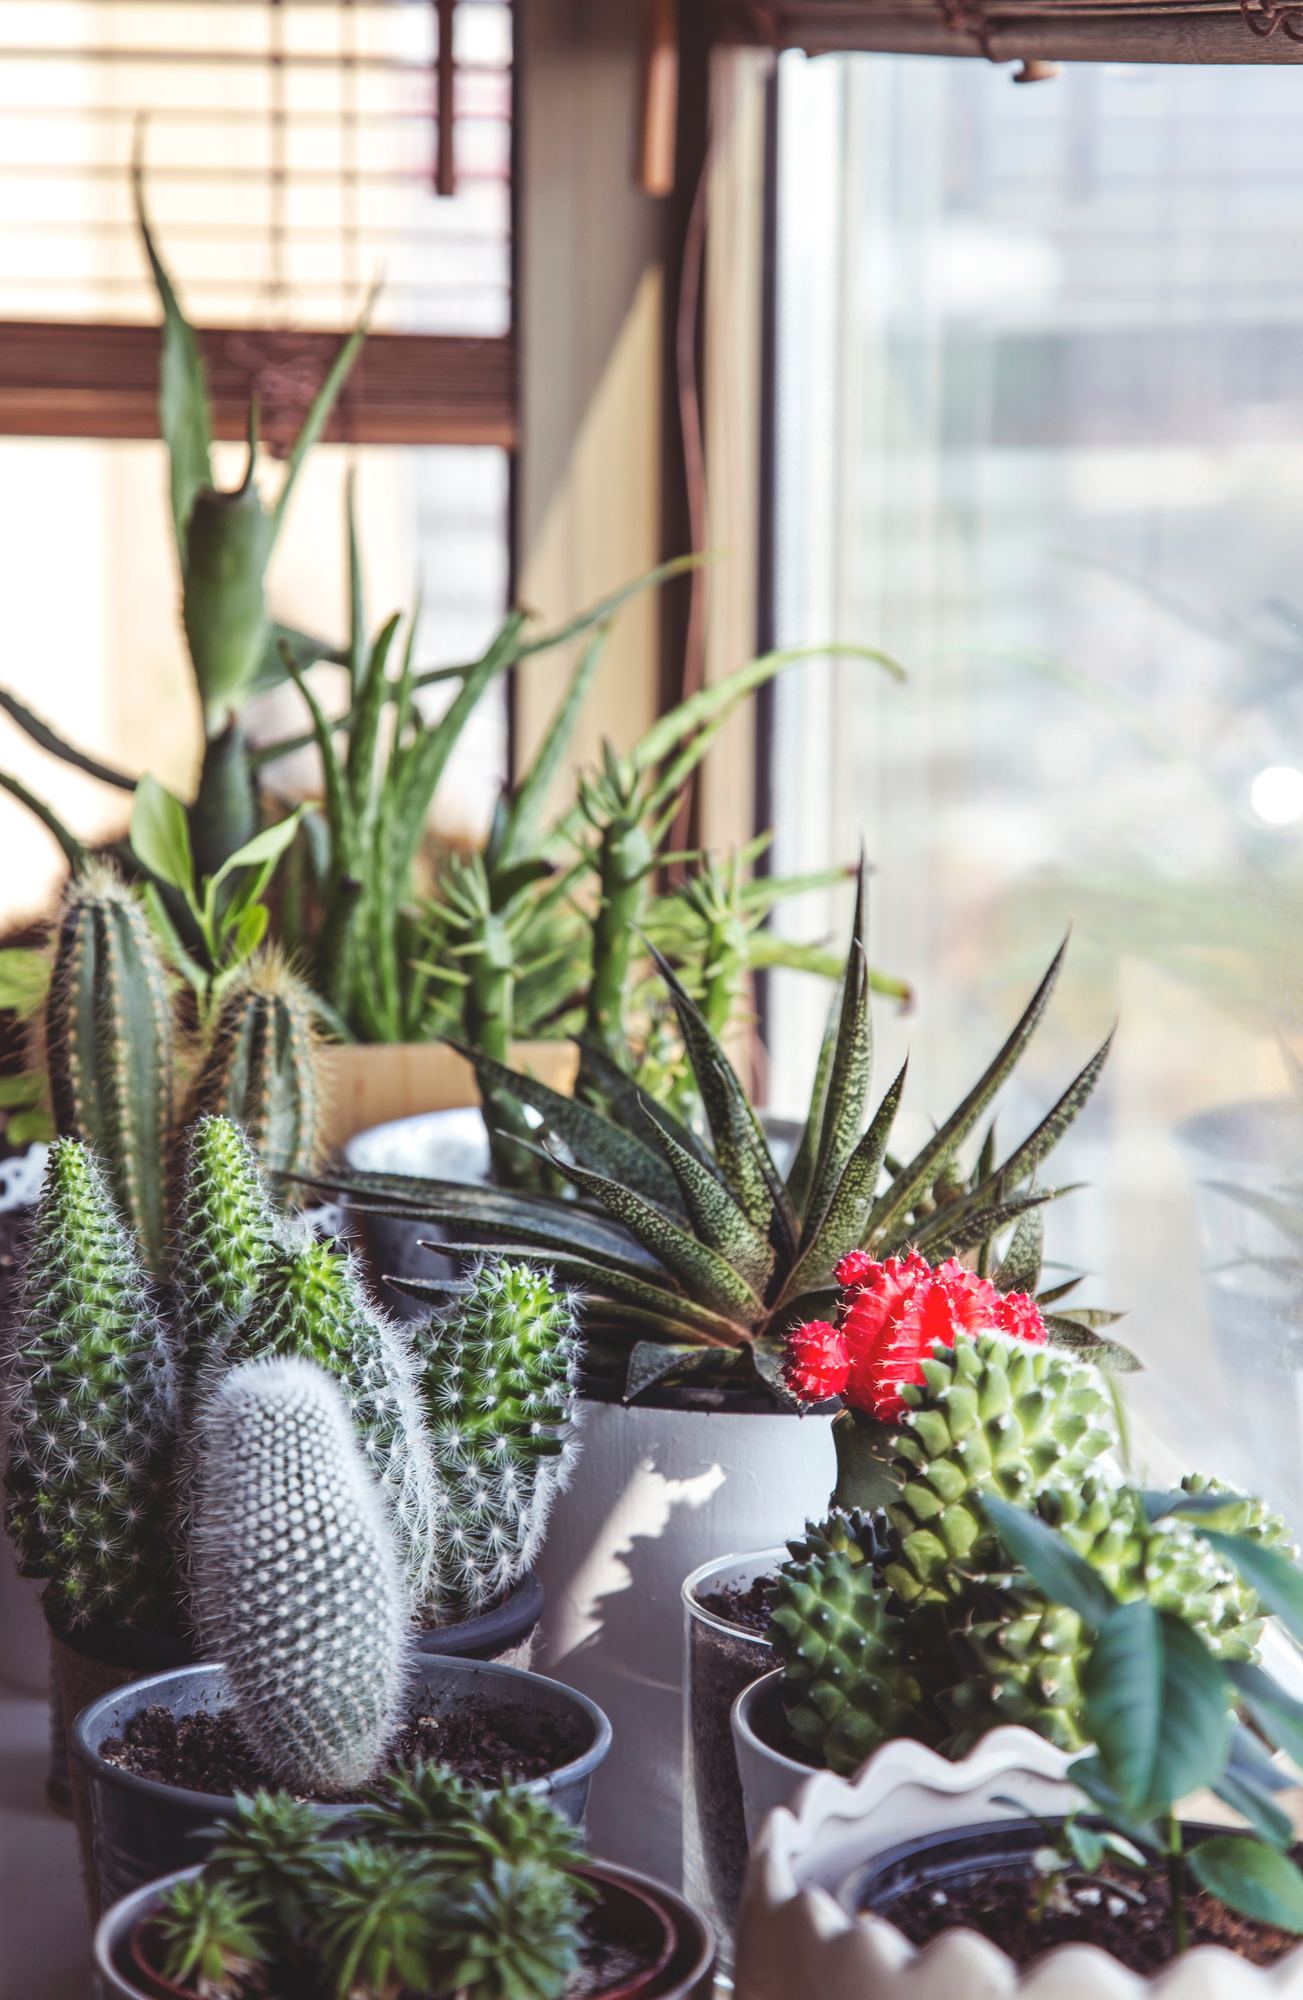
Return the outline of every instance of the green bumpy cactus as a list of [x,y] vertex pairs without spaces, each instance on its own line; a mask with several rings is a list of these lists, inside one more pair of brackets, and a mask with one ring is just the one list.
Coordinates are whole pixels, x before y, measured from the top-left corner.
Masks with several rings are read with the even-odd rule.
[[550,1508],[572,1464],[579,1344],[573,1299],[557,1290],[548,1275],[523,1264],[489,1260],[474,1270],[467,1289],[417,1338],[425,1361],[422,1382],[442,1499],[436,1525],[433,1610],[440,1622],[484,1609],[522,1577],[541,1545]]
[[227,1670],[241,1734],[269,1775],[296,1789],[346,1797],[371,1779],[401,1716],[409,1630],[407,1595],[386,1505],[364,1460],[340,1390],[322,1370],[304,1359],[271,1359],[243,1364],[226,1375],[203,1405],[198,1418],[199,1468],[193,1531],[194,1611],[205,1647]]
[[49,1578],[48,1603],[58,1624],[70,1627],[101,1616],[152,1624],[167,1613],[170,1566],[165,1538],[168,1510],[167,1465],[173,1427],[172,1385],[166,1345],[136,1250],[91,1150],[74,1139],[60,1139],[52,1146],[33,1227],[7,1390],[7,1526],[24,1573]]
[[1030,1504],[1048,1485],[1070,1485],[1117,1442],[1115,1413],[1096,1373],[1059,1350],[988,1334],[957,1340],[953,1349],[938,1348],[923,1366],[924,1384],[901,1389],[908,1407],[895,1445],[903,1484],[888,1510],[900,1551],[885,1573],[888,1583],[906,1603],[927,1598],[945,1584],[956,1561],[980,1569],[995,1556],[998,1544],[976,1500],[983,1488],[1013,1503]]
[[391,1507],[413,1602],[420,1611],[433,1607],[439,1597],[436,1520],[440,1505],[429,1436],[419,1394],[417,1365],[406,1330],[369,1305],[356,1263],[301,1227],[294,1233],[287,1230],[284,1240],[272,1246],[248,1310],[230,1333],[220,1362],[229,1367],[260,1356],[303,1357],[316,1362],[339,1383],[365,1459]]
[[208,1114],[228,1117],[243,1130],[263,1166],[270,1172],[302,1173],[312,1169],[318,1148],[320,1119],[314,1003],[309,989],[275,952],[263,952],[245,966],[224,995],[209,1047],[195,1084],[189,1112],[192,1119]]
[[205,1114],[188,1132],[174,1259],[177,1288],[183,1303],[177,1331],[179,1387],[183,1409],[189,1409],[200,1378],[217,1364],[233,1330],[248,1309],[276,1239],[278,1219],[255,1154],[238,1128],[229,1119]]
[[65,889],[55,931],[55,954],[44,1023],[45,1052],[56,1128],[61,1136],[83,1140],[94,1148],[121,1212],[137,1232],[149,1269],[160,1275],[166,1267],[168,1199],[166,1164],[172,1113],[172,1015],[168,981],[161,955],[144,911],[133,891],[107,866],[95,862],[78,874]]

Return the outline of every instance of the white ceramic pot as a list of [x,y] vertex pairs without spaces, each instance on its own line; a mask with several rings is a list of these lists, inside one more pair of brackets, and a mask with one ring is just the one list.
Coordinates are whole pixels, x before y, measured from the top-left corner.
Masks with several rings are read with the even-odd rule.
[[[735,1977],[736,2000],[789,2000],[808,1993],[827,2000],[988,2000],[1021,1991],[1031,2000],[1129,2000],[1134,1988],[1076,1984],[1018,1985],[1018,1975],[1005,1955],[970,1933],[954,1933],[930,1948],[924,1964],[895,1928],[881,1919],[850,1916],[837,1897],[846,1881],[877,1855],[921,1834],[1021,1817],[1062,1815],[1081,1803],[1065,1776],[1070,1758],[1022,1727],[989,1732],[963,1761],[951,1762],[909,1739],[895,1739],[876,1753],[853,1783],[826,1771],[805,1777],[789,1803],[768,1815],[755,1840],[739,1920]],[[1118,1969],[1100,1952],[1084,1955],[1115,1973]],[[1014,1976],[1003,1984],[1002,1966]]]
[[836,1470],[828,1421],[782,1414],[590,1403],[583,1410],[583,1445],[572,1486],[557,1502],[537,1569],[546,1593],[538,1666],[588,1693],[609,1715],[615,1731],[612,1753],[591,1801],[587,1835],[595,1854],[675,1882],[681,1879],[683,1647],[679,1592],[685,1575],[726,1549],[776,1543],[825,1513]]
[[922,1834],[1020,1817],[1005,1797],[1040,1818],[1062,1815],[1080,1802],[1061,1774],[1067,1759],[1021,1728],[992,1731],[960,1764],[948,1764],[918,1745],[897,1741],[885,1746],[852,1784],[824,1772],[808,1779],[791,1803],[770,1816],[755,1845],[743,1899],[735,1972],[735,2000],[791,2000],[794,1995],[817,1994],[820,2000],[1303,2000],[1303,1946],[1269,1969],[1256,1968],[1219,1947],[1199,1947],[1150,1979],[1130,1972],[1098,1947],[1057,1946],[1022,1971],[998,1947],[970,1930],[955,1928],[919,1949],[883,1917],[857,1913],[854,1889],[868,1862]]

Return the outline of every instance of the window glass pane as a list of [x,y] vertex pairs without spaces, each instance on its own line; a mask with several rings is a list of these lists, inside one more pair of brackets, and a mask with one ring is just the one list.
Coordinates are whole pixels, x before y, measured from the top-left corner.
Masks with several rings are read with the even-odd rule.
[[[0,439],[0,529],[7,555],[5,686],[81,746],[130,770],[149,770],[190,796],[201,748],[200,722],[179,617],[179,595],[162,450],[157,444]],[[306,463],[271,570],[268,595],[276,618],[341,642],[347,627],[347,573],[344,550],[344,481],[350,467],[356,468],[358,518],[373,631],[394,611],[422,599],[417,663],[438,666],[476,657],[500,621],[506,597],[507,457],[486,449],[319,446]],[[442,782],[436,810],[439,829],[453,836],[482,836],[506,765],[505,696],[489,692],[463,736]],[[123,830],[125,798],[44,755],[6,718],[0,718],[0,765],[20,776],[86,839],[110,838]],[[5,857],[0,920],[43,913],[65,869],[54,843],[21,806],[0,795],[0,841]],[[305,727],[301,702],[288,688],[260,704],[252,726],[264,742]],[[316,759],[307,753],[267,773],[289,794],[318,791]],[[243,448],[224,444],[215,453],[219,483],[238,484]],[[341,674],[325,665],[314,670],[321,697],[332,709],[342,705]],[[432,714],[447,704],[450,693],[439,687],[430,693]],[[280,470],[267,466],[271,491]]]
[[[1094,1108],[1057,1162],[1060,1175],[1094,1183],[1052,1211],[1049,1253],[1091,1271],[1091,1301],[1130,1308],[1125,1332],[1152,1368],[1139,1407],[1182,1448],[1269,1483],[1303,1514],[1296,1352],[1303,1352],[1295,1244],[1204,1184],[1249,1175],[1303,1214],[1303,1122],[1284,1121],[1267,1150],[1236,1113],[1211,1152],[1190,1120],[1212,1106],[1288,1095],[1287,1045],[1303,1028],[1299,909],[1303,880],[1303,596],[1297,554],[1303,523],[1303,414],[1292,357],[1303,339],[1303,143],[1291,70],[1079,66],[1028,89],[981,61],[790,57],[781,62],[777,431],[779,640],[834,634],[887,646],[910,670],[907,689],[849,662],[789,676],[777,696],[774,765],[781,869],[852,857],[862,829],[874,864],[872,939],[877,960],[917,984],[913,1018],[880,1013],[879,1077],[909,1044],[911,1117],[920,1136],[976,1076],[1071,920],[1076,926],[1060,994],[1003,1114],[1010,1140],[1046,1105],[1119,1015],[1121,1037]],[[821,1001],[808,981],[776,981],[769,1027],[777,1102],[790,1107],[807,1083]],[[834,917],[808,908],[784,919],[792,930]]]

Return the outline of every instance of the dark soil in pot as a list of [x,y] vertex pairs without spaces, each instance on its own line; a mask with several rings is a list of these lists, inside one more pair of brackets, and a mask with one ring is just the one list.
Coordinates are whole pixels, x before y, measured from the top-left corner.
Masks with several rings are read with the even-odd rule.
[[[490,1697],[475,1695],[457,1701],[447,1714],[411,1716],[395,1737],[386,1760],[390,1768],[425,1759],[447,1764],[460,1776],[476,1785],[493,1786],[505,1777],[521,1783],[538,1778],[566,1763],[574,1754],[573,1736],[546,1716],[531,1717],[526,1728],[519,1715],[513,1716],[509,1734],[502,1728],[500,1715]],[[276,1787],[276,1778],[262,1769],[241,1738],[231,1710],[200,1711],[180,1716],[156,1703],[131,1718],[123,1732],[100,1746],[103,1759],[119,1768],[160,1783],[194,1792],[224,1796]]]
[[[1037,1893],[1044,1885],[1031,1857],[1046,1844],[1046,1832],[1038,1823],[1016,1821],[911,1843],[878,1858],[853,1890],[852,1906],[888,1919],[915,1945],[924,1946],[949,1928],[969,1928],[990,1939],[1021,1968],[1058,1946],[1083,1943],[1101,1948],[1134,1973],[1147,1978],[1161,1970],[1172,1958],[1171,1901],[1165,1867],[1160,1863],[1146,1872],[1109,1863],[1094,1877],[1077,1881],[1063,1897],[1054,1897],[1039,1919],[1035,1915]],[[1191,1946],[1218,1945],[1258,1966],[1269,1966],[1299,1945],[1298,1936],[1236,1914],[1191,1883],[1186,1898]],[[1225,1828],[1191,1829],[1187,1831],[1225,1832]]]

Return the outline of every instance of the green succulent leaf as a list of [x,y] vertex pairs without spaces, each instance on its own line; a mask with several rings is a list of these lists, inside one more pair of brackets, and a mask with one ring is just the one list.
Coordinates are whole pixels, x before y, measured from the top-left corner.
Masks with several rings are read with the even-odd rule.
[[1041,1208],[1032,1208],[1025,1212],[1019,1219],[1003,1259],[993,1274],[993,1282],[1000,1293],[1023,1292],[1034,1295],[1040,1282],[1044,1250],[1044,1214]]
[[715,1171],[705,1166],[651,1115],[644,1101],[643,1107],[646,1124],[675,1176],[681,1199],[696,1231],[705,1244],[725,1257],[758,1297],[762,1298],[775,1268],[775,1249],[755,1227]]
[[820,1217],[830,1204],[846,1165],[860,1139],[872,1070],[872,1032],[865,945],[866,863],[860,860],[852,935],[842,979],[841,1003],[809,1200],[810,1213]]
[[739,1316],[746,1325],[761,1317],[761,1302],[748,1284],[727,1260],[683,1229],[671,1216],[622,1183],[556,1159],[552,1162],[577,1189],[599,1203],[662,1261],[690,1292],[716,1311]]
[[807,1245],[802,1250],[783,1289],[780,1308],[811,1290],[827,1285],[838,1260],[851,1249],[862,1246],[907,1073],[907,1063],[902,1066],[883,1099],[868,1128],[848,1159],[826,1210]]

